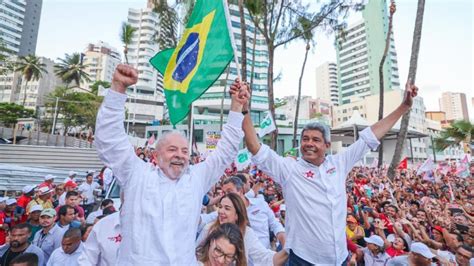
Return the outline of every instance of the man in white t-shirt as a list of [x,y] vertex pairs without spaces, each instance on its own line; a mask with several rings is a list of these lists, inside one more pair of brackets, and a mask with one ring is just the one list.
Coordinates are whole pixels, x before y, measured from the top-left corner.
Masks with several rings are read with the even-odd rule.
[[95,201],[94,192],[96,189],[101,188],[99,184],[93,181],[93,174],[88,174],[86,177],[86,182],[83,183],[79,186],[78,191],[80,192],[83,199],[83,206],[85,213],[86,218],[87,216],[90,212],[92,212]]
[[61,247],[57,248],[51,255],[48,262],[47,261],[47,266],[61,266],[65,265],[72,266],[79,265],[78,258],[82,254],[83,250],[83,246],[81,242],[81,233],[80,229],[76,228],[70,228],[65,232],[61,243]]

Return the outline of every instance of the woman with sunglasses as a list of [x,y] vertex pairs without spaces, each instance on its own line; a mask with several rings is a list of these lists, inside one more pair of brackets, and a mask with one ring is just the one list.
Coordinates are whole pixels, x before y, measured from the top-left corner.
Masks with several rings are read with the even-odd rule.
[[198,244],[202,243],[204,239],[222,225],[228,223],[236,224],[243,236],[245,249],[245,253],[248,265],[284,265],[288,258],[288,255],[285,250],[279,251],[277,253],[271,250],[265,248],[256,235],[254,231],[250,228],[246,209],[245,205],[240,196],[234,193],[229,193],[222,197],[218,205],[219,206],[218,213],[218,219],[213,223],[208,224],[203,230],[199,236],[197,242]]
[[210,234],[207,237],[201,245],[197,249],[197,257],[200,265],[207,266],[225,266],[229,265],[242,266],[247,266],[243,238],[238,226],[234,224],[227,223],[219,226]]

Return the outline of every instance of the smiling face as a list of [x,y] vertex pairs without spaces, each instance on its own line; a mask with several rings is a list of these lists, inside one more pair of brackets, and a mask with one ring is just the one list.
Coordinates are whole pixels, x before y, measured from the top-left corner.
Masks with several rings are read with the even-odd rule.
[[238,220],[238,216],[235,207],[230,199],[226,197],[225,197],[221,200],[220,205],[218,211],[218,215],[219,223],[221,224],[228,223],[232,223],[236,224]]
[[301,143],[300,150],[302,154],[303,159],[316,165],[320,165],[324,161],[326,150],[330,147],[330,143],[326,143],[323,135],[321,131],[315,130],[305,130],[301,138]]
[[189,153],[188,144],[186,140],[183,136],[178,133],[170,133],[162,140],[158,142],[156,151],[154,152],[155,160],[160,168],[169,179],[175,180],[179,178],[184,172],[187,168],[189,164]]
[[234,261],[236,250],[235,245],[231,244],[229,240],[223,237],[212,241],[209,249],[209,255],[208,253],[209,261],[211,266],[223,266],[230,265]]
[[404,241],[400,237],[396,237],[393,243],[393,247],[397,250],[403,250],[405,247]]

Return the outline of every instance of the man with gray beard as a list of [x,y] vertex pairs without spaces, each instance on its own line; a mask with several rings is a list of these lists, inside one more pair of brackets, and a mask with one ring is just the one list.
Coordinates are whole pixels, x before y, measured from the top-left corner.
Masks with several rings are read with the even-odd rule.
[[124,129],[124,120],[126,96],[126,89],[137,82],[137,71],[128,65],[119,65],[116,69],[111,85],[97,116],[95,143],[99,156],[112,170],[124,192],[125,200],[120,214],[121,231],[121,244],[118,252],[117,265],[197,265],[194,245],[203,197],[224,173],[226,167],[230,165],[236,156],[243,136],[242,125],[243,118],[242,107],[248,103],[249,91],[231,90],[232,99],[227,122],[222,131],[222,138],[219,142],[215,151],[203,162],[189,166],[190,153],[187,140],[181,133],[173,131],[159,137],[153,157],[158,167],[144,162],[137,157]]

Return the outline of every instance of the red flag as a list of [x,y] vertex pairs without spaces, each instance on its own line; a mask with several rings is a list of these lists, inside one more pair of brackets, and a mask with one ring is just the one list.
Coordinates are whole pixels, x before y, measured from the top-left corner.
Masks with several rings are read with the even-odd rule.
[[155,140],[155,136],[153,133],[150,138],[149,138],[147,142],[147,146],[150,146],[154,144]]
[[398,169],[407,169],[407,161],[408,163],[407,158],[406,156],[400,163],[398,167]]

